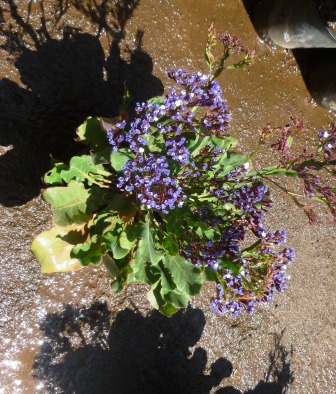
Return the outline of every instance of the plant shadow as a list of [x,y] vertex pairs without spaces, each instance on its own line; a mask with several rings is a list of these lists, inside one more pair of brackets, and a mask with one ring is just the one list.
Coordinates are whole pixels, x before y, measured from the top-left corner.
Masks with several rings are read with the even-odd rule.
[[[142,40],[144,32],[137,31],[134,48],[125,48],[128,55],[128,62],[121,55],[120,43],[125,37],[125,27],[141,0],[57,0],[54,4],[53,12],[45,13],[46,1],[41,0],[34,5],[39,9],[32,10],[32,1],[22,2],[11,0],[0,0],[3,4],[0,8],[0,30],[1,50],[12,62],[12,69],[18,71],[20,82],[16,82],[7,78],[0,80],[0,146],[7,147],[0,157],[0,203],[5,206],[12,206],[24,204],[39,194],[42,187],[42,176],[51,167],[51,157],[65,162],[80,149],[74,142],[76,128],[89,116],[113,117],[117,115],[125,84],[137,102],[163,93],[163,86],[160,80],[152,75],[153,63],[149,55],[143,49]],[[96,27],[96,34],[88,33],[75,26],[81,25],[84,20]],[[69,13],[75,15],[73,23],[61,22]],[[58,38],[52,38],[51,30],[58,32]],[[102,44],[106,40],[105,48],[105,53]]]
[[[224,378],[229,378],[234,370],[230,361],[222,357],[218,359],[207,369],[207,351],[201,347],[197,347],[205,326],[205,318],[202,310],[190,308],[180,311],[171,318],[166,318],[154,310],[147,317],[134,310],[126,309],[113,316],[104,303],[97,302],[89,307],[77,308],[68,304],[62,312],[47,315],[40,327],[43,334],[44,342],[40,349],[40,353],[36,356],[33,376],[42,383],[48,393],[127,394],[131,393],[204,394],[212,392],[219,386]],[[243,394],[284,393],[295,378],[290,368],[290,354],[281,344],[282,333],[276,336],[274,350],[269,354],[270,364],[264,379],[253,389]],[[217,390],[216,393],[237,394],[242,392],[229,386]]]
[[[218,386],[224,377],[229,377],[232,371],[232,363],[221,357],[212,364],[210,373],[206,375],[207,354],[203,348],[197,347],[192,354],[189,349],[196,345],[202,334],[205,324],[204,314],[201,310],[189,308],[178,313],[169,319],[154,311],[145,317],[135,311],[128,309],[118,312],[112,324],[110,313],[105,304],[97,303],[88,308],[80,310],[68,305],[62,313],[48,315],[41,327],[45,341],[36,360],[34,376],[42,382],[49,393],[59,392],[88,393],[116,393],[120,394],[133,393],[208,393],[214,387]],[[91,332],[90,343],[87,343],[87,337]]]

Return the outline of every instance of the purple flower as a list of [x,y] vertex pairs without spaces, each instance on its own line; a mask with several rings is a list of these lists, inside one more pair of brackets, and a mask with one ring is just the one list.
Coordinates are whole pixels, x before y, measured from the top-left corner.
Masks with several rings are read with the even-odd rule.
[[177,207],[181,208],[186,197],[181,187],[178,182],[171,174],[167,160],[165,156],[155,156],[149,153],[149,157],[145,158],[141,156],[134,160],[127,161],[123,167],[124,175],[118,178],[117,188],[123,188],[129,192],[134,191],[138,201],[148,209],[154,209],[166,214],[171,210]]

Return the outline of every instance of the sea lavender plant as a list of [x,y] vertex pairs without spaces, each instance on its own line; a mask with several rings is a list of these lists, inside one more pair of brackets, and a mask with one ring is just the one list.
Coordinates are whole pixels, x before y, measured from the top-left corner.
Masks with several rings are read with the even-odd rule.
[[[294,117],[283,127],[261,129],[258,148],[247,157],[237,154],[233,149],[238,142],[229,135],[230,114],[220,86],[216,79],[224,69],[237,69],[253,63],[256,53],[244,47],[237,38],[229,34],[218,35],[214,28],[210,27],[205,57],[209,72],[205,74],[179,69],[166,71],[167,76],[179,86],[172,89],[163,97],[156,97],[144,103],[137,103],[134,110],[128,109],[129,97],[127,91],[121,109],[121,115],[106,128],[102,119],[90,117],[78,130],[78,140],[88,147],[88,153],[72,157],[69,164],[56,163],[45,177],[46,183],[52,185],[43,192],[43,197],[51,206],[55,226],[37,236],[31,248],[42,264],[42,271],[46,273],[78,269],[89,264],[104,264],[111,275],[113,289],[120,292],[125,285],[134,282],[142,282],[150,286],[147,296],[154,308],[169,316],[188,304],[190,296],[198,294],[204,280],[215,282],[215,293],[210,303],[212,311],[237,316],[242,310],[252,314],[258,305],[271,301],[276,294],[284,291],[288,281],[287,269],[295,257],[294,249],[285,246],[287,234],[284,230],[268,231],[265,225],[265,219],[272,206],[272,196],[268,186],[275,185],[287,193],[308,216],[311,223],[316,222],[316,215],[312,205],[303,203],[300,198],[318,199],[327,205],[336,221],[336,191],[315,173],[323,169],[335,175],[336,125],[332,124],[329,130],[320,132],[316,151],[310,154],[306,148],[298,157],[292,157],[290,149],[296,133],[304,130],[304,124]],[[277,165],[252,171],[250,162],[262,144],[266,144],[269,138],[276,138],[270,147],[279,159]],[[302,180],[304,193],[301,197],[281,185],[274,175],[294,176]],[[226,64],[233,56],[239,56],[236,63]],[[254,237],[250,245],[245,244]]]

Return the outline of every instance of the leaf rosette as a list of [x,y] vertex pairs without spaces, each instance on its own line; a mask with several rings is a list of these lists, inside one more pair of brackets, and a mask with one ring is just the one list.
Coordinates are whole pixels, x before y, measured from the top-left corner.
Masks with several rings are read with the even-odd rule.
[[[128,283],[139,282],[149,285],[147,296],[152,306],[168,316],[187,305],[191,297],[199,293],[204,281],[214,281],[216,291],[211,303],[211,309],[221,314],[229,313],[234,316],[244,310],[252,314],[257,305],[269,302],[275,294],[286,289],[288,276],[286,270],[295,256],[293,249],[281,247],[286,241],[286,231],[268,232],[263,222],[273,203],[268,184],[272,182],[286,191],[277,181],[268,181],[272,175],[296,176],[303,179],[307,191],[326,203],[336,217],[335,190],[324,186],[309,170],[329,169],[334,163],[335,127],[320,136],[318,150],[314,156],[303,155],[295,159],[288,155],[294,136],[290,125],[275,131],[269,128],[261,133],[258,147],[252,154],[245,156],[235,152],[237,141],[229,135],[230,114],[219,83],[215,80],[223,70],[240,68],[252,62],[254,53],[241,45],[236,38],[227,34],[219,36],[211,26],[206,49],[206,60],[210,74],[192,73],[185,70],[169,70],[166,75],[179,86],[163,97],[156,97],[146,102],[135,104],[135,115],[125,114],[130,96],[126,90],[121,117],[112,119],[89,118],[77,129],[78,141],[87,148],[82,155],[74,156],[69,163],[55,163],[44,179],[49,186],[43,193],[43,199],[51,205],[54,227],[38,236],[32,244],[32,250],[41,263],[43,272],[48,273],[77,269],[90,264],[103,264],[111,276],[113,289],[120,292]],[[252,168],[252,159],[267,137],[277,132],[280,138],[272,146],[274,151],[280,152],[280,162],[273,166],[257,170]],[[229,56],[242,54],[244,59],[226,66]],[[293,193],[287,193],[301,207],[306,208]],[[214,50],[222,47],[221,56],[215,57]],[[301,125],[294,121],[294,126],[300,131]],[[251,245],[247,245],[247,239],[253,239]]]

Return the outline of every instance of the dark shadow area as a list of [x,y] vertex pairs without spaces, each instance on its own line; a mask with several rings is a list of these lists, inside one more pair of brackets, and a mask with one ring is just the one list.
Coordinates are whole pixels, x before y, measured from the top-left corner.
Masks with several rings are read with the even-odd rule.
[[269,354],[269,365],[268,370],[265,374],[264,379],[259,382],[255,388],[243,392],[233,387],[226,387],[216,391],[217,394],[284,394],[288,392],[290,386],[294,381],[294,374],[291,369],[291,358],[294,350],[287,351],[286,349],[281,343],[284,332],[284,329],[280,334],[276,334],[274,340],[274,349]]
[[198,347],[191,353],[189,348],[195,346],[201,337],[205,324],[205,318],[202,310],[189,308],[179,312],[170,319],[154,311],[146,317],[135,311],[128,309],[118,312],[111,324],[112,317],[105,304],[96,303],[86,309],[78,309],[68,305],[62,313],[48,314],[41,326],[45,341],[36,360],[34,368],[34,376],[43,383],[48,393],[68,393],[103,394],[107,393],[124,394],[154,394],[158,393],[168,394],[209,393],[212,388],[219,385],[222,379],[231,375],[232,363],[221,357],[211,365],[210,373],[205,373],[207,354],[205,349]]
[[137,311],[126,309],[113,316],[104,303],[97,302],[89,307],[77,308],[68,304],[62,312],[47,315],[40,327],[44,340],[40,353],[35,359],[33,377],[43,384],[48,393],[105,394],[173,394],[206,394],[212,392],[219,394],[285,394],[295,378],[291,370],[290,361],[293,351],[288,352],[281,343],[283,333],[275,335],[274,349],[269,353],[269,366],[263,380],[258,383],[256,387],[243,393],[230,385],[215,391],[224,378],[230,377],[233,372],[232,362],[221,357],[213,363],[207,372],[207,351],[197,345],[205,326],[205,317],[201,310],[189,307],[168,318],[155,311],[144,317]]
[[292,50],[294,56],[297,62],[308,91],[316,103],[324,108],[336,111],[336,49],[319,48],[303,49],[298,48]]
[[[336,48],[298,48],[296,49],[291,49],[295,58],[308,91],[317,104],[327,109],[336,111]],[[275,0],[243,0],[244,5],[258,35],[267,44],[274,45],[268,36],[270,14],[272,10]]]
[[[151,58],[142,48],[143,31],[138,31],[134,48],[127,48],[129,60],[125,61],[121,55],[120,44],[125,35],[125,26],[141,0],[59,0],[54,3],[54,12],[45,12],[46,2],[42,0],[38,2],[6,0],[0,0],[0,26],[1,54],[6,54],[12,61],[19,74],[21,84],[5,78],[0,81],[0,145],[9,149],[0,156],[0,203],[5,206],[11,206],[23,204],[37,196],[43,186],[42,179],[43,175],[51,166],[51,157],[59,160],[66,161],[81,148],[74,143],[75,129],[89,116],[116,117],[125,83],[137,102],[163,93],[163,86],[160,80],[152,75],[153,65]],[[95,35],[80,30],[83,20],[88,21],[97,28]],[[74,15],[73,23],[62,23],[63,18],[69,15]],[[108,47],[104,53],[100,38],[107,38]],[[50,30],[54,29],[62,38],[58,39],[52,38]]]
[[272,44],[267,35],[269,17],[274,4],[276,0],[243,0],[243,3],[253,25],[256,32],[262,40],[266,41],[268,44]]

